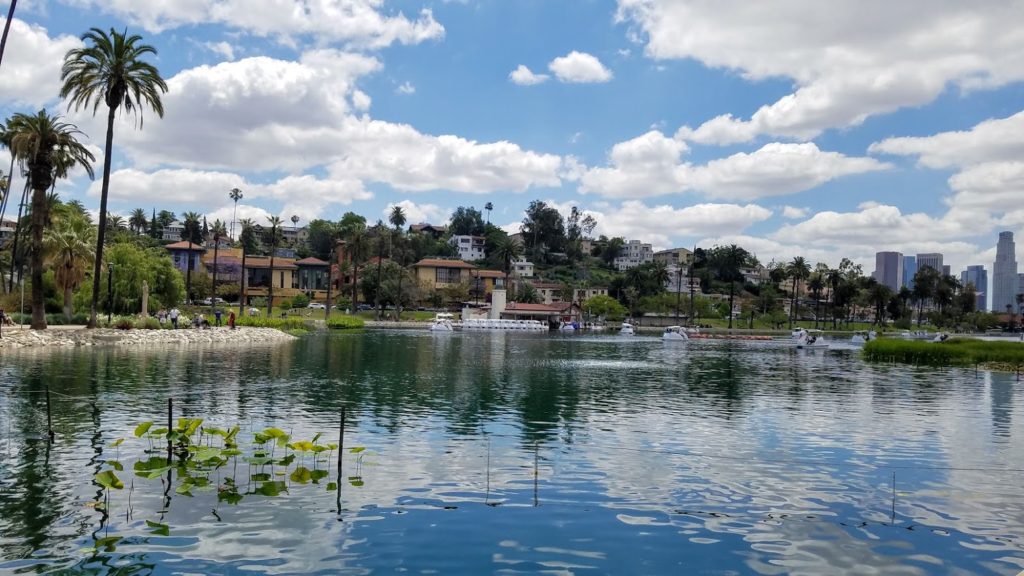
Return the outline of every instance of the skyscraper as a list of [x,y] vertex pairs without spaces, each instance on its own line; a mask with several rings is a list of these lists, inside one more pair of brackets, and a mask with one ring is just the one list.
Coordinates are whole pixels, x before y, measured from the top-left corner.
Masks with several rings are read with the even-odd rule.
[[993,267],[993,274],[991,308],[992,312],[1006,312],[1008,305],[1013,305],[1019,284],[1017,269],[1017,263],[1015,259],[1015,245],[1011,231],[1000,232],[997,247],[996,257]]
[[966,267],[968,268],[961,273],[961,284],[966,288],[968,284],[973,285],[976,293],[976,310],[981,311],[989,310],[986,305],[988,294],[988,275],[986,270],[983,265],[974,265]]
[[902,286],[912,290],[913,287],[913,278],[917,270],[917,264],[916,257],[907,255],[903,259],[903,273]]
[[925,266],[929,266],[934,269],[937,273],[942,274],[944,269],[943,266],[943,255],[940,253],[924,253],[922,254],[917,254],[917,269],[919,270]]
[[903,255],[898,252],[876,252],[876,268],[873,276],[879,283],[888,287],[895,292],[899,290],[903,280]]

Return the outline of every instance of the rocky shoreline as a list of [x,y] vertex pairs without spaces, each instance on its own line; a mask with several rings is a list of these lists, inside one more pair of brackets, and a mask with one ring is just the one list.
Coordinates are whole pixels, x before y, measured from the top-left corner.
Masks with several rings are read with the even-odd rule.
[[137,330],[100,329],[90,330],[80,327],[52,327],[46,330],[12,329],[4,329],[0,341],[0,350],[52,347],[110,346],[176,345],[199,344],[243,344],[281,342],[295,340],[294,336],[273,328],[238,327],[234,331],[227,328],[163,330]]

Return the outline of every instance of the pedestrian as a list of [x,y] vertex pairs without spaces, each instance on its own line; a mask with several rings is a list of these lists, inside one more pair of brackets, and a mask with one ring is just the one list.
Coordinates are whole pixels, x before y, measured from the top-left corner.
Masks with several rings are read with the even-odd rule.
[[228,318],[228,324],[230,329],[233,330],[235,329],[235,324],[236,320],[235,313],[231,311]]
[[218,328],[222,326],[222,310],[218,308],[216,308],[214,313],[215,317],[215,324]]
[[178,320],[180,312],[176,307],[172,307],[169,313],[169,316],[174,330],[178,328]]

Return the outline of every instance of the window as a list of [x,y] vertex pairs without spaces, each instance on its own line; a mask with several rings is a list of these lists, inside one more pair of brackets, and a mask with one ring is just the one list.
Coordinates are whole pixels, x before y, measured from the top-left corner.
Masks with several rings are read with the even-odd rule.
[[435,282],[439,284],[458,284],[461,280],[461,270],[457,268],[437,268],[435,274]]

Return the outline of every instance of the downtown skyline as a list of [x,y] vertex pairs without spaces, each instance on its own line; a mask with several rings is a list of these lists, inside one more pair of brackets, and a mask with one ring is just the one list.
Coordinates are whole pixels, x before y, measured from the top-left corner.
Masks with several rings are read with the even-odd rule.
[[[833,4],[828,12],[808,10],[805,3],[701,5],[653,0],[581,3],[385,2],[354,0],[222,2],[195,0],[186,11],[153,2],[79,0],[20,2],[0,72],[0,114],[44,107],[66,113],[56,96],[61,59],[89,26],[128,28],[161,50],[157,63],[170,86],[164,120],[147,115],[142,132],[123,117],[117,127],[110,208],[121,215],[136,207],[195,211],[230,222],[232,187],[243,190],[237,216],[261,219],[268,214],[336,219],[347,210],[382,219],[391,205],[402,204],[411,222],[443,223],[456,207],[495,204],[492,221],[514,232],[530,200],[545,199],[566,212],[574,204],[598,218],[598,233],[650,242],[656,248],[737,243],[767,262],[800,256],[834,265],[847,256],[872,271],[876,250],[941,254],[956,273],[974,264],[992,265],[997,231],[1020,229],[1024,213],[1012,203],[1024,184],[1023,41],[1013,32],[1024,13],[1011,1],[962,8],[953,3]],[[57,191],[96,210],[99,184],[78,175]],[[103,118],[65,114],[90,136],[89,144],[101,153]],[[0,170],[7,167],[6,151],[0,151]]]

